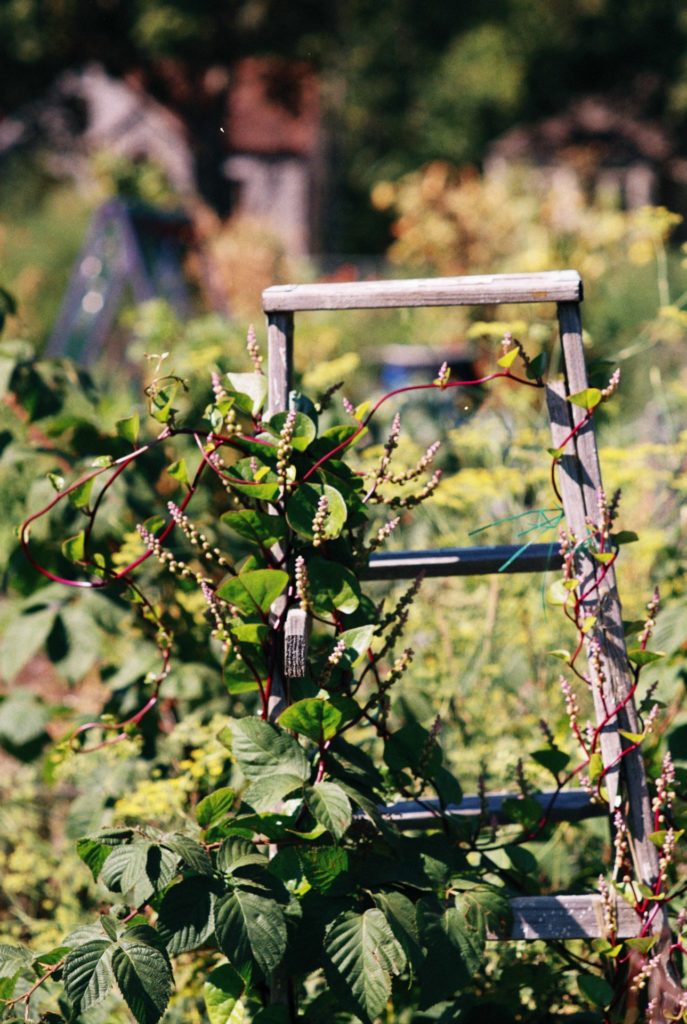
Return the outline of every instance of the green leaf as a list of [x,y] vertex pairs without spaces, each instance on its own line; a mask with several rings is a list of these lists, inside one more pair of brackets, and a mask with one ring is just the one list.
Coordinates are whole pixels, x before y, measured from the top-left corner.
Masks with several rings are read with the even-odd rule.
[[88,942],[72,950],[66,957],[63,972],[63,979],[67,996],[76,1014],[80,1013],[103,1000],[108,993],[112,984],[111,961],[114,944],[109,938]]
[[132,446],[136,445],[139,436],[140,418],[137,410],[131,416],[117,421],[115,427],[118,436],[129,442]]
[[150,927],[142,925],[129,929],[120,939],[112,954],[112,968],[122,996],[139,1024],[156,1024],[166,1009],[173,985],[173,977],[168,957],[155,931]]
[[310,768],[305,753],[295,739],[272,724],[259,718],[246,718],[231,721],[227,730],[223,730],[219,737],[222,743],[227,743],[246,778],[250,780],[259,779],[265,775],[278,773],[291,774],[305,781],[310,776]]
[[384,893],[374,893],[374,899],[376,904],[384,914],[394,935],[403,948],[408,964],[419,964],[422,959],[422,950],[420,945],[415,906],[408,897],[398,892],[391,891]]
[[230,893],[217,900],[215,912],[215,929],[220,948],[238,970],[245,969],[254,958],[264,975],[269,975],[280,964],[286,948],[287,938],[286,924],[282,910],[277,901],[237,887]]
[[510,798],[503,801],[502,810],[505,816],[510,820],[518,823],[526,828],[530,828],[538,823],[542,815],[542,809],[538,802],[531,797],[527,797],[522,799]]
[[305,797],[308,807],[314,818],[330,832],[335,839],[340,840],[350,825],[352,818],[352,811],[350,802],[347,795],[338,784],[330,782],[320,782],[313,786],[306,786],[305,791]]
[[596,407],[602,401],[602,394],[600,390],[592,387],[583,390],[569,396],[568,401],[577,406],[590,410]]
[[105,862],[101,875],[103,883],[113,892],[121,893],[131,906],[140,906],[156,891],[163,889],[173,878],[178,866],[178,856],[172,851],[158,845],[146,842],[137,842],[122,846],[116,847]]
[[[660,849],[664,845],[667,832],[666,828],[654,832],[649,835],[650,841]],[[685,831],[683,828],[674,832],[674,840],[677,842],[681,838]]]
[[603,564],[609,564],[614,560],[616,556],[614,552],[603,552],[593,551],[592,555],[595,560]]
[[239,869],[251,865],[267,866],[268,860],[265,854],[261,853],[254,843],[249,840],[238,838],[227,838],[222,844],[217,854],[217,871],[230,874]]
[[316,612],[332,612],[338,610],[345,614],[353,613],[360,603],[361,593],[359,582],[353,572],[340,564],[315,556],[308,560],[307,569],[314,608]]
[[365,1022],[373,1021],[383,1010],[391,994],[391,975],[400,973],[405,966],[406,959],[402,948],[381,910],[374,908],[359,914],[350,910],[338,916],[325,932],[325,970],[329,983],[339,996],[342,1009],[348,1009]]
[[289,574],[281,570],[269,569],[259,569],[247,572],[235,577],[226,577],[219,587],[217,593],[224,600],[234,605],[247,614],[255,614],[256,610],[263,614],[268,614],[271,605],[282,592],[289,582]]
[[[317,427],[313,420],[302,412],[296,413],[291,444],[295,451],[304,452],[317,437]],[[279,436],[289,413],[281,412],[272,417],[267,425],[268,428],[275,436]]]
[[597,1007],[604,1008],[610,1003],[613,998],[613,989],[609,983],[604,979],[595,975],[582,974],[577,977],[578,987],[583,997]]
[[282,727],[306,736],[317,743],[325,741],[334,737],[343,724],[355,718],[359,711],[358,705],[353,700],[341,697],[329,699],[321,698],[308,698],[298,701],[286,708],[279,718],[279,723]]
[[[39,605],[27,609],[6,624],[0,644],[0,662],[3,676],[7,682],[11,681],[31,658],[42,648],[54,625],[58,609],[52,605],[45,606]],[[5,706],[9,708],[14,706],[5,700]]]
[[172,833],[164,836],[163,845],[181,858],[187,867],[201,875],[211,875],[213,870],[211,858],[206,850],[196,841],[190,837],[180,833]]
[[229,787],[220,787],[199,801],[195,811],[198,824],[204,829],[209,828],[223,818],[231,811],[235,798],[235,791]]
[[286,515],[288,523],[295,532],[309,540],[313,539],[313,520],[316,514],[320,498],[323,494],[328,499],[328,512],[323,531],[325,539],[333,539],[339,536],[345,524],[348,512],[345,500],[338,490],[329,485],[305,483],[298,486],[297,490],[291,495],[287,504]]
[[301,848],[298,852],[299,859],[307,881],[315,888],[324,894],[328,893],[336,883],[338,879],[348,871],[349,865],[349,858],[347,852],[340,847],[330,846],[312,846]]
[[185,485],[190,484],[187,466],[185,459],[182,459],[168,465],[167,472],[172,478]]
[[546,594],[546,601],[549,605],[558,606],[562,606],[566,604],[570,597],[570,593],[568,589],[565,585],[565,580],[560,579],[553,582],[548,588]]
[[637,542],[639,538],[638,534],[634,531],[623,530],[611,535],[611,540],[616,546],[620,546]]
[[618,729],[619,734],[628,740],[633,744],[642,742],[647,734],[645,733],[635,733],[624,730]]
[[560,459],[564,454],[564,448],[560,447],[556,448],[547,448],[546,450],[549,455],[556,460]]
[[26,947],[22,946],[0,943],[0,979],[14,978],[25,968],[31,963],[31,953]]
[[200,877],[192,877],[181,881],[167,890],[160,905],[157,926],[157,931],[171,956],[193,950],[206,943],[214,931],[214,917],[213,913],[214,897],[212,885],[208,879]]
[[230,511],[222,514],[221,521],[241,536],[265,547],[270,547],[277,542],[286,539],[286,523],[282,517],[253,510],[244,509],[237,511]]
[[346,664],[350,667],[355,667],[365,658],[372,643],[376,628],[375,623],[352,628],[341,633],[336,638],[337,642],[343,641],[346,646],[340,663]]
[[72,506],[78,509],[86,508],[89,504],[90,497],[95,478],[93,477],[86,480],[69,492],[68,499]]
[[75,563],[82,562],[85,557],[85,531],[80,531],[79,533],[63,541],[61,545],[61,550],[64,557],[68,560]]
[[77,840],[76,846],[77,854],[90,870],[93,876],[94,882],[98,878],[105,862],[114,848],[110,845],[106,845],[90,837],[83,837]]
[[267,378],[264,374],[253,372],[251,373],[228,373],[227,377],[232,390],[239,396],[245,396],[247,401],[237,401],[238,406],[255,417],[261,410],[267,397]]
[[547,353],[544,350],[531,360],[526,369],[526,377],[531,380],[536,380],[542,377],[546,369],[548,361]]
[[224,964],[209,973],[203,986],[203,996],[210,1024],[243,1024],[247,1019],[247,1012],[240,998],[243,993],[245,986],[243,979],[230,965]]
[[641,647],[633,647],[628,650],[628,659],[634,664],[638,666],[643,666],[665,657],[665,652],[656,652],[642,649]]
[[279,773],[256,779],[243,794],[243,800],[256,811],[273,810],[280,801],[296,790],[302,790],[303,784],[303,779],[295,775]]
[[654,946],[658,940],[659,936],[656,934],[652,934],[654,935],[633,938],[625,940],[625,945],[631,948],[636,949],[645,954],[649,952]]
[[512,347],[497,360],[497,365],[498,365],[506,369],[510,368],[518,357],[519,351],[518,347]]
[[544,748],[531,754],[532,759],[545,768],[555,777],[564,770],[570,760],[570,756],[557,748]]

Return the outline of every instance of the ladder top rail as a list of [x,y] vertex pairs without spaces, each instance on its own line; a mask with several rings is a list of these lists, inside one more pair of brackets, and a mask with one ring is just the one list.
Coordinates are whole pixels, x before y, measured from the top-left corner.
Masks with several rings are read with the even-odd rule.
[[475,305],[486,305],[508,303],[581,302],[583,297],[582,279],[576,270],[560,270],[534,273],[500,274],[456,277],[368,281],[345,283],[289,284],[270,287],[262,293],[263,309],[266,313],[291,313],[299,311]]

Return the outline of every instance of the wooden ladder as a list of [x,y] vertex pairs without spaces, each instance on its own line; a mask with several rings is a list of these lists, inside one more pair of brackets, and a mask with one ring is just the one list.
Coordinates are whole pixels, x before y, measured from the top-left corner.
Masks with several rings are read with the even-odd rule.
[[[566,398],[587,388],[580,310],[583,292],[579,273],[568,271],[429,279],[275,286],[263,291],[263,306],[268,322],[268,374],[270,415],[286,410],[292,385],[294,313],[304,311],[488,305],[552,302],[557,304],[564,379],[547,385],[547,403],[554,448],[559,446],[585,413]],[[587,639],[599,643],[604,688],[593,685],[597,726],[606,720],[605,708],[620,708],[601,729],[600,742],[611,809],[621,800],[626,802],[630,841],[637,880],[651,887],[659,873],[658,850],[648,837],[653,831],[651,803],[641,752],[622,739],[621,731],[639,733],[614,570],[602,573],[600,564],[581,548],[577,553],[577,568],[584,574],[583,593],[592,585],[593,595],[585,604],[585,614],[597,617]],[[594,895],[515,898],[512,902],[513,921],[509,939],[563,939],[604,937],[606,928],[601,896]],[[415,578],[421,570],[431,576],[494,574],[520,549],[514,546],[492,546],[373,554],[365,577],[374,580]],[[560,465],[560,485],[567,526],[579,539],[587,536],[587,521],[598,522],[598,495],[602,485],[595,434],[590,420],[566,446]],[[584,789],[563,792],[554,803],[550,819],[573,821],[608,813],[607,807],[592,802]],[[437,823],[430,802],[404,801],[380,810],[401,829],[423,829]],[[508,565],[507,572],[541,572],[562,565],[557,543],[532,545]],[[624,899],[616,900],[617,938],[637,936],[646,923]],[[659,933],[659,947],[667,951],[670,942],[666,908],[651,904],[649,931]],[[446,812],[451,815],[476,817],[482,811],[478,797],[467,797]],[[498,821],[506,794],[498,793],[488,796],[488,814]],[[547,808],[551,793],[536,797]],[[593,660],[588,659],[592,683],[596,673]]]

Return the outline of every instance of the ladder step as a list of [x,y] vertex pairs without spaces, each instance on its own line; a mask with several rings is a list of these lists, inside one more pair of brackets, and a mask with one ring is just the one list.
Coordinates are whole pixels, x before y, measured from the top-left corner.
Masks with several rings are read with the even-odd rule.
[[[380,807],[380,814],[402,831],[436,827],[440,809],[439,800],[420,801],[400,801],[391,805]],[[573,822],[607,815],[607,807],[602,803],[593,803],[585,789],[571,789],[558,794],[548,814],[549,821],[558,822],[564,821]],[[503,803],[515,795],[506,791],[487,794],[486,799],[489,818],[499,824],[513,821],[503,813]],[[460,804],[447,805],[445,812],[448,816],[465,817],[477,817],[480,813],[481,805],[479,796],[465,796]],[[531,795],[541,806],[543,811],[549,808],[554,795],[551,791]]]
[[[597,895],[562,895],[558,896],[518,897],[511,900],[513,919],[509,935],[487,934],[490,940],[513,940],[601,938],[606,937],[601,897]],[[641,920],[633,908],[623,900],[617,900],[615,907],[617,927],[616,934],[619,939],[635,937],[640,933]]]
[[420,572],[433,577],[482,575],[496,573],[532,573],[558,569],[562,564],[558,542],[545,544],[532,544],[527,547],[509,545],[462,547],[415,551],[385,552],[374,554],[370,557],[369,565],[362,573],[362,578],[370,580],[401,579],[415,578]]

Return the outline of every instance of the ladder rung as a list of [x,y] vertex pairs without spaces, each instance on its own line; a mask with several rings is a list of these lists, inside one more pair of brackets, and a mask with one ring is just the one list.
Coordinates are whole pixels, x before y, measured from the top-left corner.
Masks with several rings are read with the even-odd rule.
[[[379,809],[382,816],[402,830],[430,828],[438,825],[439,802],[435,800],[421,801],[401,801]],[[566,821],[573,822],[607,815],[607,807],[602,803],[593,803],[585,789],[571,789],[558,794],[548,814],[548,819],[555,822]],[[507,792],[486,794],[488,818],[499,823],[512,821],[503,812],[503,803],[508,799],[512,799],[515,794]],[[465,817],[477,817],[482,809],[479,796],[465,796],[459,805],[448,805],[444,811],[448,816]],[[540,803],[543,811],[548,809],[554,795],[550,792],[533,794],[533,799]]]
[[[518,897],[511,900],[513,919],[510,934],[506,936],[489,933],[488,939],[514,940],[600,938],[606,937],[601,897],[597,895],[562,895],[558,896]],[[619,899],[616,903],[617,938],[630,938],[638,935],[642,921],[631,905]]]
[[421,572],[432,577],[484,575],[501,572],[510,574],[542,572],[560,568],[562,563],[558,543],[532,544],[522,550],[521,546],[507,545],[448,548],[420,551],[384,552],[372,555],[367,569],[363,570],[362,577],[369,580],[400,579],[414,578]]
[[270,287],[262,293],[263,309],[265,313],[348,309],[429,307],[509,303],[578,302],[582,300],[582,284],[579,274],[573,270],[561,270],[530,273],[475,275],[460,277],[370,281],[345,283],[289,284]]

